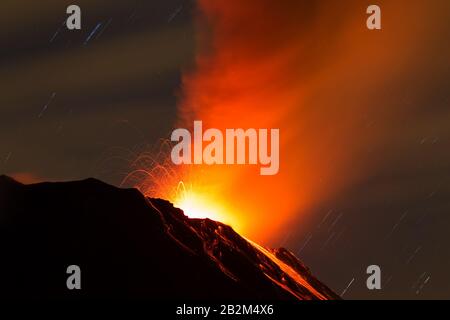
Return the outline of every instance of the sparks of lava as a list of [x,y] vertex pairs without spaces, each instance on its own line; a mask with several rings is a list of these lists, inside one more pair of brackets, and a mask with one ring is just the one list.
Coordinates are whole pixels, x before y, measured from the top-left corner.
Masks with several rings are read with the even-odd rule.
[[209,184],[202,183],[202,174],[198,172],[193,175],[189,167],[175,166],[170,159],[170,152],[172,145],[169,140],[161,140],[160,144],[156,150],[151,150],[134,155],[134,160],[130,162],[132,170],[123,180],[121,186],[133,186],[139,190],[146,196],[154,198],[161,198],[172,202],[174,206],[180,208],[189,218],[207,218],[221,222],[230,225],[238,232],[242,232],[242,223],[233,209],[231,205],[218,196],[220,194],[219,187]]

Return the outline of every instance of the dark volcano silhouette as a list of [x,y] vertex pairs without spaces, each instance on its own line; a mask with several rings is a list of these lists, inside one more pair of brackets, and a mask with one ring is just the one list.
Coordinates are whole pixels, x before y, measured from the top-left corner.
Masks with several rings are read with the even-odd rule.
[[[144,298],[166,300],[186,299],[279,300],[314,299],[340,299],[337,295],[315,278],[305,266],[287,249],[270,250],[259,246],[243,238],[226,225],[207,219],[189,219],[184,213],[165,200],[147,198],[135,189],[120,189],[94,179],[72,182],[25,185],[5,176],[0,176],[0,275],[1,279],[0,296],[11,298],[48,298],[67,299],[100,298]],[[69,265],[78,265],[81,269],[81,290],[68,290],[66,286],[67,277],[66,270]]]

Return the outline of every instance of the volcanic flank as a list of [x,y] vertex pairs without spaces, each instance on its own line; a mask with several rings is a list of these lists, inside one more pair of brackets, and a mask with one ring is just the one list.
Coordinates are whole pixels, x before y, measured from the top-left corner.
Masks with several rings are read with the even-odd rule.
[[[287,249],[269,250],[243,238],[227,225],[207,219],[190,219],[166,200],[146,198],[135,189],[119,189],[94,179],[72,182],[25,185],[5,176],[0,176],[0,250],[1,254],[0,273],[1,281],[0,296],[11,298],[48,298],[69,299],[92,298],[143,298],[167,300],[185,299],[274,300],[319,299],[340,299],[337,295],[315,278],[305,266]],[[66,286],[67,275],[66,270],[69,265],[78,265],[81,269],[81,290],[68,290]]]

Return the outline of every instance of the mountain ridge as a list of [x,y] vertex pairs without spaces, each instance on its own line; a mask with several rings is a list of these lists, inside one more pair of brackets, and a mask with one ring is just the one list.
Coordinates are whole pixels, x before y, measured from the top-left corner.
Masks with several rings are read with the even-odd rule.
[[[167,200],[144,197],[137,189],[121,189],[92,178],[69,182],[48,182],[26,185],[6,176],[0,176],[0,246],[5,258],[0,267],[1,274],[5,275],[4,284],[0,289],[0,296],[43,298],[146,298],[166,300],[179,299],[287,300],[340,299],[335,293],[314,277],[307,267],[285,248],[273,249],[264,248],[236,233],[230,226],[208,219],[191,219]],[[66,267],[72,264],[79,265],[82,271],[82,290],[69,291],[66,286]]]

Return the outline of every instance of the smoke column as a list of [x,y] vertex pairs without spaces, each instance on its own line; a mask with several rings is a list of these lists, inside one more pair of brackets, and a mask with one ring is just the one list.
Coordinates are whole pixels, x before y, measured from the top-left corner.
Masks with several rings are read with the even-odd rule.
[[[387,143],[395,127],[396,116],[408,111],[394,103],[402,93],[403,83],[413,76],[411,67],[421,63],[420,56],[427,50],[425,35],[437,27],[428,16],[430,6],[418,1],[379,1],[382,8],[382,31],[369,31],[366,27],[366,4],[359,1],[336,2],[249,0],[245,1],[199,0],[197,9],[198,51],[195,67],[184,75],[182,97],[179,107],[179,126],[188,127],[196,120],[202,120],[205,128],[280,128],[280,172],[275,176],[259,176],[259,166],[191,166],[189,176],[199,178],[206,191],[224,203],[241,226],[241,231],[252,239],[266,243],[284,238],[287,227],[293,222],[300,223],[317,204],[338,194],[365,176],[384,160],[378,154]],[[420,25],[414,20],[417,16],[424,17]]]

